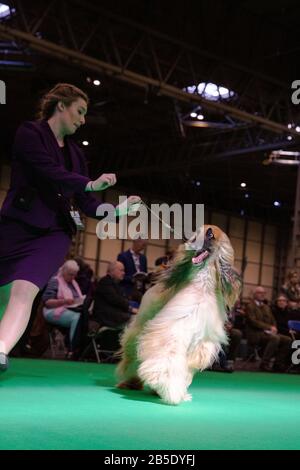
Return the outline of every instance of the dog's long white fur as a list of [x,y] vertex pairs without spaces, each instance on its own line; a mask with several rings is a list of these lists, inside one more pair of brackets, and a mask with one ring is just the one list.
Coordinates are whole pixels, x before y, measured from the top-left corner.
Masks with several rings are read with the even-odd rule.
[[[204,370],[213,363],[222,347],[227,341],[224,325],[226,318],[226,304],[233,304],[238,297],[239,289],[234,289],[227,298],[220,281],[221,273],[220,263],[225,262],[228,266],[233,266],[233,250],[228,237],[216,227],[219,234],[214,251],[205,264],[188,284],[173,295],[169,295],[165,304],[153,318],[149,317],[153,304],[163,297],[168,295],[164,290],[163,283],[159,283],[147,291],[144,296],[137,316],[124,333],[122,340],[123,357],[117,368],[118,375],[124,384],[139,379],[157,393],[167,404],[178,404],[183,401],[192,399],[187,391],[196,370]],[[197,234],[202,243],[204,232]]]

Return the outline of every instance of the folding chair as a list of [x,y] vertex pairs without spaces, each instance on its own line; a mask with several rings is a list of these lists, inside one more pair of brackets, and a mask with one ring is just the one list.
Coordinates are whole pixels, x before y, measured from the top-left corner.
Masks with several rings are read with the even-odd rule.
[[[88,336],[90,341],[84,350],[79,359],[82,360],[89,356],[92,351],[96,357],[97,363],[114,361],[115,356],[117,351],[120,347],[119,341],[120,329],[113,328],[101,325],[96,331],[91,332]],[[106,360],[102,362],[100,355],[104,355]]]
[[293,342],[296,338],[296,334],[299,333],[300,333],[300,321],[296,321],[290,320],[288,322],[289,332],[293,340]]
[[67,349],[65,343],[65,337],[68,333],[69,329],[61,327],[53,324],[47,323],[47,327],[49,338],[50,348],[51,352],[51,356],[53,359],[56,358],[63,358],[65,357],[67,353]]
[[260,354],[261,354],[263,350],[262,346],[253,346],[248,344],[250,343],[247,343],[248,351],[247,350],[247,355],[243,362],[246,364],[250,362],[257,362],[261,360],[261,358]]

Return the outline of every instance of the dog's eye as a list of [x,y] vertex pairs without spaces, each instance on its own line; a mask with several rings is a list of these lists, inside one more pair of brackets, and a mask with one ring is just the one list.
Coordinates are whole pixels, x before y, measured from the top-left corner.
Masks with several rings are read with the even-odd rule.
[[207,232],[206,233],[206,237],[210,239],[213,239],[214,237],[214,236],[213,232],[211,228],[208,228]]

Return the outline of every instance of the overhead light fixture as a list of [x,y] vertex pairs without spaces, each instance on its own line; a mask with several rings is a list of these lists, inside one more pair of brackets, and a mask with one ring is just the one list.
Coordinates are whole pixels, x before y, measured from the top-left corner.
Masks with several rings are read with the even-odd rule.
[[10,8],[7,4],[1,3],[0,4],[0,19],[5,18],[9,16],[10,16],[11,11]]
[[243,188],[244,188],[248,185],[244,182],[243,182],[239,185]]
[[273,205],[276,207],[280,207],[281,205],[282,204],[278,201],[274,201]]
[[93,83],[95,86],[99,86],[101,84],[100,80],[96,80],[98,79],[94,80],[93,79]]
[[85,140],[85,141],[82,142],[82,145],[87,146],[89,145],[89,142]]
[[203,118],[199,118],[196,120],[186,119],[182,120],[182,122],[185,126],[192,127],[206,128],[225,129],[232,129],[234,126],[232,124],[221,122],[213,122],[204,120],[204,116]]
[[234,97],[236,94],[235,92],[223,86],[218,85],[211,82],[202,82],[197,85],[193,85],[183,88],[183,90],[190,94],[197,94],[203,96],[206,100],[216,101],[221,99],[226,100]]
[[300,159],[300,152],[292,151],[277,150],[272,152],[271,153],[268,158],[263,161],[263,164],[266,165],[273,163],[275,164],[292,165],[299,165]]

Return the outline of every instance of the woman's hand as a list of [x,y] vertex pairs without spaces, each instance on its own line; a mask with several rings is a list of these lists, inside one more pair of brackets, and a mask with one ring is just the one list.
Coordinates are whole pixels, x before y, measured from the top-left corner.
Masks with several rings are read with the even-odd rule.
[[133,196],[130,196],[124,201],[115,208],[116,214],[118,216],[122,216],[127,214],[130,215],[134,215],[135,213],[139,208],[142,202],[141,198],[140,197],[136,195],[131,195]]
[[109,187],[115,185],[117,181],[116,176],[115,174],[102,174],[99,178],[93,181],[90,181],[87,185],[85,191],[101,191],[108,188]]

